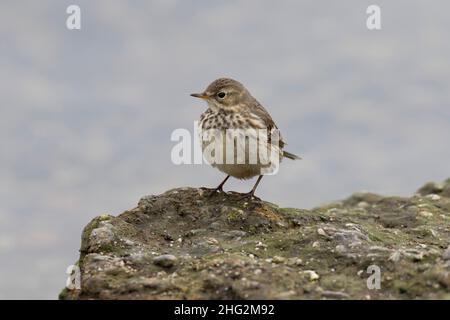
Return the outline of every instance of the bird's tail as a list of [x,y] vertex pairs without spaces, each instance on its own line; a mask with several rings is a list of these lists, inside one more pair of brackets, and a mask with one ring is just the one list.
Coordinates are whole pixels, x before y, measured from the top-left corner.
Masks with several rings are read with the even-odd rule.
[[290,153],[286,151],[283,151],[283,157],[289,158],[289,159],[293,160],[297,160],[302,159],[302,158],[294,154]]

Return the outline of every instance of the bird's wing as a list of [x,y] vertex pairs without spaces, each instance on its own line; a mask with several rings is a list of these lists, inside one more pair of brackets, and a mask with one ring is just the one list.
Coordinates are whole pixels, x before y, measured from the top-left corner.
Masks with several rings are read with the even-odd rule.
[[253,103],[250,104],[248,109],[251,114],[255,116],[264,123],[265,127],[269,128],[267,129],[277,128],[276,124],[275,123],[268,112],[266,110],[258,101],[254,100]]
[[[273,128],[278,129],[278,128],[273,120],[270,115],[264,107],[255,99],[253,103],[251,103],[249,108],[248,109],[251,114],[255,116],[261,121],[263,122],[265,127],[267,128],[270,133]],[[285,144],[281,136],[281,132],[279,137],[280,147],[283,148]],[[270,140],[270,135],[269,138]]]

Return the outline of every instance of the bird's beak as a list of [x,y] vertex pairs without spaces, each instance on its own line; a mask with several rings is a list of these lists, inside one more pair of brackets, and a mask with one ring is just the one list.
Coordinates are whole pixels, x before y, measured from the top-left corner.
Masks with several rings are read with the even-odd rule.
[[193,97],[204,99],[208,99],[209,98],[208,95],[207,95],[204,93],[194,93],[190,95]]

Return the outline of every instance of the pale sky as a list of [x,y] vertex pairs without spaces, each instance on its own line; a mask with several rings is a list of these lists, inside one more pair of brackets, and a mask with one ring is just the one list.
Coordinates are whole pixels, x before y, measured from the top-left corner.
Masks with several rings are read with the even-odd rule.
[[[291,151],[302,156],[303,161],[284,161],[277,176],[263,178],[257,193],[261,198],[285,206],[309,208],[364,190],[386,194],[410,195],[426,181],[450,178],[448,139],[450,135],[450,55],[448,1],[300,1],[161,1],[78,0],[4,1],[0,2],[0,89],[1,105],[0,132],[0,298],[31,298],[54,299],[65,284],[65,269],[77,260],[82,228],[94,217],[103,213],[117,214],[136,205],[141,196],[161,193],[170,188],[184,186],[216,186],[225,175],[207,166],[175,166],[170,159],[172,131],[180,127],[191,130],[206,106],[188,94],[202,90],[214,79],[225,76],[240,80],[271,113]],[[381,7],[382,30],[370,31],[366,28],[366,6],[376,3]],[[69,31],[66,27],[66,9],[72,3],[81,7],[82,29]],[[253,184],[253,180],[227,182],[226,190],[249,191]]]

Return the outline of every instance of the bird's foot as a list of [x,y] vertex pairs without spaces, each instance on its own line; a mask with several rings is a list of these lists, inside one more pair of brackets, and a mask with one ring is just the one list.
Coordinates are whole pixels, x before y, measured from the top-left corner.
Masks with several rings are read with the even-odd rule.
[[208,192],[209,192],[208,198],[209,197],[211,197],[215,195],[225,193],[225,192],[222,187],[212,188],[201,187],[200,189],[204,190]]
[[253,191],[246,193],[242,193],[234,192],[239,200],[251,200],[262,201],[259,197],[255,196]]

